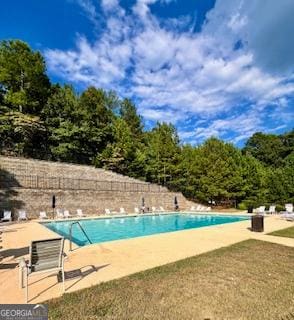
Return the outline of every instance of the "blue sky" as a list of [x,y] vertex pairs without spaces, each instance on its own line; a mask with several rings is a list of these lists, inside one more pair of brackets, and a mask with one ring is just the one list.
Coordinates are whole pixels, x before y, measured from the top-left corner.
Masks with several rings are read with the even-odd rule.
[[53,82],[70,82],[79,92],[90,85],[116,90],[121,97],[128,97],[134,100],[147,128],[151,127],[157,121],[172,122],[177,128],[182,141],[196,144],[213,135],[234,143],[240,146],[255,132],[281,133],[292,129],[294,117],[294,22],[292,16],[294,9],[294,0],[250,0],[120,0],[53,0],[47,1],[29,0],[25,1],[11,0],[4,3],[0,12],[0,39],[18,38],[27,42],[35,49],[41,50],[46,59],[49,75]]

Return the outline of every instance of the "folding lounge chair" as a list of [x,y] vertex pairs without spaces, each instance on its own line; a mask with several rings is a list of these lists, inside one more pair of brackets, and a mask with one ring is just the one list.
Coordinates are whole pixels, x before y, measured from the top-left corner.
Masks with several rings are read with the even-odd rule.
[[276,211],[276,206],[274,205],[272,205],[270,206],[268,211],[265,211],[269,214],[274,214]]
[[73,216],[69,213],[69,211],[68,210],[64,210],[64,218],[69,218]]
[[62,219],[64,218],[64,215],[62,210],[61,209],[57,209],[56,212],[57,218]]
[[159,208],[160,213],[161,212],[165,212],[164,208],[161,206]]
[[293,213],[293,204],[286,204],[285,207],[286,211],[289,213]]
[[46,212],[47,211],[41,211],[39,214],[39,218],[42,219],[48,219]]
[[12,221],[12,215],[11,211],[8,210],[4,210],[3,217],[1,220],[2,221]]
[[257,208],[256,209],[256,213],[260,214],[264,214],[265,212],[265,206],[261,206]]
[[26,304],[28,301],[28,289],[29,285],[28,280],[31,275],[48,272],[54,272],[58,273],[61,272],[62,278],[62,292],[66,291],[65,290],[64,278],[64,260],[65,256],[64,249],[64,238],[55,238],[51,239],[32,241],[29,252],[29,262],[25,262],[24,257],[20,262],[20,274],[21,286],[23,289],[23,277],[25,273],[25,298]]
[[106,208],[105,210],[105,214],[110,215],[115,215],[119,213],[115,211],[113,211],[109,210],[111,209]]
[[80,217],[85,217],[85,215],[83,213],[82,209],[77,209],[77,216]]
[[155,207],[151,207],[152,213],[157,212],[157,209]]
[[18,221],[24,220],[28,220],[26,213],[27,212],[23,210],[19,210],[18,213]]
[[282,212],[281,216],[282,218],[286,218],[288,220],[293,218],[294,216],[293,209],[293,205],[291,204],[286,204],[285,207],[286,211]]
[[195,211],[195,206],[191,206],[190,211]]
[[135,213],[138,214],[140,213],[140,211],[138,207],[135,207],[134,210]]
[[127,214],[124,208],[122,206],[120,209],[120,214]]

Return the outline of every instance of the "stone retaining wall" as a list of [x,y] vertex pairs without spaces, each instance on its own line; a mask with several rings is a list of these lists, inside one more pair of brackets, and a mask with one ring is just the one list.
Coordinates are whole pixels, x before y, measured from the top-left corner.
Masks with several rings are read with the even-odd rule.
[[[2,179],[0,182],[0,212],[6,209],[11,209],[16,215],[17,209],[25,209],[30,218],[38,217],[40,211],[52,212],[51,204],[53,195],[56,195],[56,207],[69,210],[74,214],[78,208],[82,209],[86,214],[90,214],[104,213],[105,208],[118,211],[120,207],[124,207],[127,212],[134,212],[134,207],[140,207],[142,203],[142,199],[144,196],[146,207],[157,207],[162,206],[167,210],[174,210],[174,198],[176,196],[181,209],[186,209],[195,204],[186,199],[181,193],[170,192],[165,188],[161,186],[144,182],[108,171],[92,167],[25,159],[4,157],[0,157],[0,168],[2,172]],[[5,173],[7,179],[3,179],[3,172]],[[105,178],[107,176],[106,180],[100,181],[101,177]]]
[[51,206],[53,193],[56,197],[56,208],[67,209],[73,214],[76,214],[76,209],[82,209],[84,213],[90,215],[99,214],[103,214],[106,207],[112,210],[119,211],[119,207],[124,207],[127,212],[132,213],[134,212],[134,207],[141,207],[142,199],[144,197],[146,207],[156,207],[163,206],[165,210],[174,210],[174,197],[176,196],[181,209],[189,208],[192,204],[185,199],[181,193],[161,193],[123,192],[116,191],[108,192],[103,192],[88,190],[46,190],[24,189],[17,189],[13,195],[9,199],[9,201],[1,202],[0,209],[4,209],[13,208],[16,217],[17,209],[21,208],[26,210],[30,218],[38,217],[40,211],[52,212],[52,208]]

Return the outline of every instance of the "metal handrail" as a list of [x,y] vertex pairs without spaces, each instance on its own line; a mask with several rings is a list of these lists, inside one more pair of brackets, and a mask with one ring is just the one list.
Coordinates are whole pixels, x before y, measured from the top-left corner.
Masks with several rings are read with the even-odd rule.
[[80,228],[91,245],[92,243],[92,242],[89,238],[85,231],[81,225],[79,221],[76,221],[72,223],[71,222],[69,234],[70,236],[70,251],[72,251],[72,229],[74,224],[78,224]]

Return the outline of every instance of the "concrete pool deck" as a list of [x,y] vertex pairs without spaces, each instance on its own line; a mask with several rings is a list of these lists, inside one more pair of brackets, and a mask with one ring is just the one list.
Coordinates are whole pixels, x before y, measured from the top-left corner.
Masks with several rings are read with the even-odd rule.
[[[66,280],[66,292],[71,292],[134,273],[196,255],[249,239],[257,239],[294,247],[294,239],[278,237],[266,235],[266,233],[293,226],[293,222],[284,221],[278,216],[267,216],[265,220],[265,233],[254,233],[249,230],[250,220],[225,224],[152,235],[148,236],[95,244],[79,248],[73,244],[74,250],[69,253],[69,241],[66,240],[65,249],[67,256],[64,269],[77,277]],[[43,239],[56,237],[56,233],[43,226],[37,221],[28,221],[30,222],[14,223],[6,226],[3,230],[0,254],[2,258],[0,266],[0,303],[24,303],[24,289],[19,288],[18,260],[23,257],[28,258],[28,250],[31,240]],[[61,295],[61,284],[57,282],[56,274],[45,273],[39,275],[31,276],[29,282],[29,303],[41,302]]]

